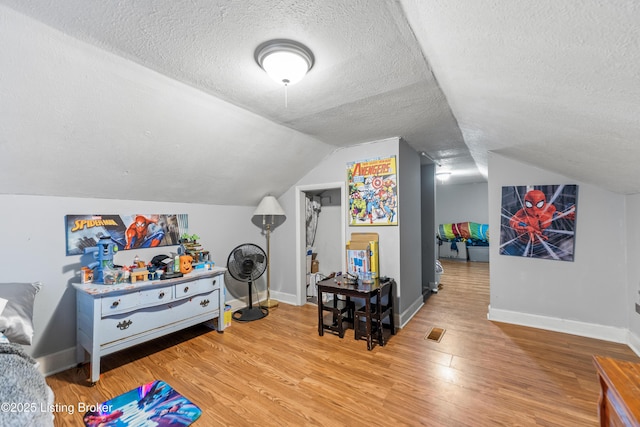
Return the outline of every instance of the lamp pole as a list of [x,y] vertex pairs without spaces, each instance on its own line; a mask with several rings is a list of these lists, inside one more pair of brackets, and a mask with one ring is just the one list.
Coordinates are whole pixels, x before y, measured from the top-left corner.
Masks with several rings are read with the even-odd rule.
[[262,218],[262,230],[266,232],[267,246],[267,264],[266,268],[267,280],[267,296],[266,305],[261,306],[267,309],[278,306],[278,302],[270,299],[270,238],[271,230],[275,224],[275,216],[284,217],[285,213],[274,196],[267,195],[262,200],[254,212],[254,217],[261,216]]
[[273,214],[271,217],[271,223],[266,223],[266,214],[263,218],[263,224],[266,228],[267,252],[267,297],[266,308],[270,309],[278,306],[278,302],[274,300],[271,300],[270,295],[270,238],[271,226],[273,222]]

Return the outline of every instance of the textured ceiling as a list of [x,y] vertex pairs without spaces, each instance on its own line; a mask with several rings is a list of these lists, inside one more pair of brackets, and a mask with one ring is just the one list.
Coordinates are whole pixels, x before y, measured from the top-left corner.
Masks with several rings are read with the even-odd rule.
[[[637,1],[586,0],[579,2],[508,0],[494,2],[417,0],[315,0],[301,1],[143,0],[120,2],[97,0],[43,0],[36,2],[0,0],[4,5],[84,43],[126,59],[239,108],[228,108],[219,127],[198,118],[178,120],[173,131],[185,140],[214,140],[210,144],[229,144],[229,134],[239,134],[233,148],[253,155],[240,157],[228,147],[214,147],[228,168],[260,171],[256,194],[268,192],[265,182],[277,194],[296,182],[306,168],[333,148],[401,135],[410,145],[455,172],[451,182],[478,182],[486,179],[488,150],[621,193],[640,193],[640,179],[633,164],[640,156],[640,29],[640,11]],[[284,91],[267,78],[252,58],[256,45],[273,38],[291,38],[308,45],[314,53],[317,62],[304,80],[288,89],[288,106],[284,107]],[[162,123],[145,123],[144,129],[125,120],[121,124],[142,137],[130,139],[134,144],[155,139],[158,133],[166,133]],[[254,149],[264,143],[286,163],[296,162],[299,168],[264,168],[265,154]],[[66,146],[82,147],[87,138],[79,131],[60,136]],[[291,135],[277,127],[256,131],[258,122],[251,113],[294,131]],[[218,194],[222,202],[251,204],[246,197]],[[154,174],[153,165],[140,165],[137,178]],[[250,122],[254,141],[247,142],[243,123]],[[164,121],[139,109],[145,122]],[[224,167],[210,178],[219,180],[227,171]],[[275,143],[285,132],[284,146]],[[190,200],[201,200],[186,192]],[[282,154],[291,149],[292,157]]]
[[488,150],[619,193],[632,194],[640,192],[640,176],[635,165],[640,157],[640,2],[632,0],[595,0],[567,1],[545,0],[464,1],[402,0],[409,21],[457,120],[467,145],[479,165],[485,165]]

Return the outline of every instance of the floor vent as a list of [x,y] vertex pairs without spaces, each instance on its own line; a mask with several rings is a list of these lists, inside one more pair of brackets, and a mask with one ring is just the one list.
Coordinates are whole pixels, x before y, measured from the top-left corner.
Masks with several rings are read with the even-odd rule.
[[440,342],[445,332],[445,329],[436,327],[433,327],[425,336],[425,340],[432,340],[430,341]]

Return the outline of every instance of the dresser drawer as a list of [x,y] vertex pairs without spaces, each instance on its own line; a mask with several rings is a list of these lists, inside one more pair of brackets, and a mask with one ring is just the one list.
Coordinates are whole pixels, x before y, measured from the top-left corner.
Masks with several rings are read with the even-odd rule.
[[102,319],[99,326],[101,339],[100,345],[107,344],[127,338],[161,327],[167,327],[174,323],[184,321],[190,318],[211,313],[211,319],[219,315],[219,290],[217,290],[161,305],[144,308],[126,313],[119,313]]
[[130,311],[144,307],[162,304],[169,302],[173,297],[173,286],[166,286],[162,287],[148,289],[115,296],[105,297],[101,298],[101,309],[102,317],[106,317],[120,313],[126,313]]
[[214,289],[215,284],[218,277],[213,279],[201,279],[194,281],[178,284],[174,285],[174,297],[176,300],[189,297],[200,294],[209,292]]
[[166,287],[154,288],[145,290],[140,292],[140,297],[139,301],[141,306],[148,306],[158,304],[162,304],[170,301],[173,297],[173,286],[164,286]]
[[102,317],[109,316],[113,314],[131,311],[140,305],[140,292],[136,291],[131,293],[113,296],[101,297],[101,309]]
[[169,312],[177,318],[184,319],[202,315],[207,313],[211,313],[211,319],[219,315],[219,290],[215,290],[204,294],[199,294],[192,297],[171,303]]
[[167,310],[167,304],[164,304],[134,311],[116,314],[102,319],[98,326],[100,331],[100,345],[107,344],[119,340],[125,339],[152,329],[160,327],[171,322],[171,310]]

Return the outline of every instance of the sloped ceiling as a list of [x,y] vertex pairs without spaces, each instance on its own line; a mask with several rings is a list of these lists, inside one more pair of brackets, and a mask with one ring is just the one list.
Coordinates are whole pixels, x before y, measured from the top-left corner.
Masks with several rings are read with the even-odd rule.
[[[84,69],[65,89],[34,100],[1,107],[17,120],[0,128],[0,192],[254,205],[264,193],[281,194],[334,148],[398,136],[454,173],[451,183],[486,181],[488,150],[618,192],[640,193],[640,178],[635,171],[635,160],[640,157],[640,7],[633,1],[586,1],[579,2],[504,0],[499,2],[404,0],[186,0],[116,2],[102,0],[0,0],[0,13],[19,45],[1,59],[3,70],[16,62],[33,66],[26,79],[23,69],[9,74],[13,80],[1,86],[5,99],[17,100],[25,93],[21,86],[39,80],[45,93],[52,65],[26,61],[23,56],[38,53],[51,63],[58,75],[74,73],[66,70]],[[273,38],[290,38],[306,44],[314,52],[316,63],[304,80],[288,89],[288,105],[284,107],[284,90],[269,80],[252,58],[258,44]],[[77,176],[91,176],[96,166],[75,162],[74,179],[39,179],[69,174],[68,153],[111,145],[119,160],[106,153],[112,177],[109,188],[78,182]],[[40,137],[54,138],[48,162],[36,162],[41,172],[18,183],[9,182],[28,154],[44,150]],[[59,103],[82,103],[98,87],[101,102],[106,105],[84,114],[53,115],[41,112],[42,103],[50,103],[48,110],[60,111]],[[186,165],[176,159],[176,151],[190,154],[192,161]],[[58,132],[40,135],[30,130],[35,125]],[[132,161],[133,153],[145,152],[144,161]],[[205,191],[199,183],[217,183]],[[54,42],[70,48],[50,49]],[[101,129],[92,134],[88,123]]]
[[486,1],[439,1],[401,0],[409,21],[448,101],[469,149],[478,165],[486,165],[486,152],[490,151],[622,194],[640,193],[640,176],[635,165],[640,157],[640,2],[631,0],[535,1],[522,0]]

